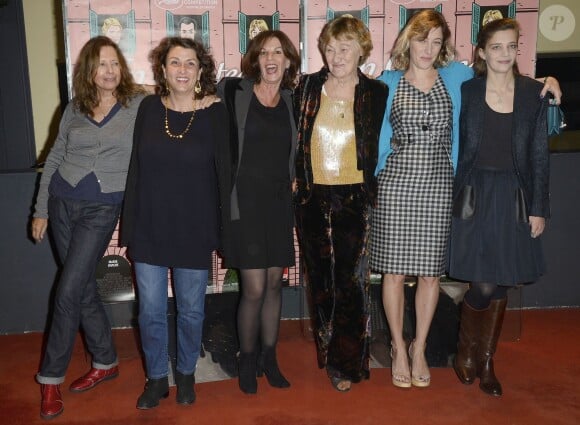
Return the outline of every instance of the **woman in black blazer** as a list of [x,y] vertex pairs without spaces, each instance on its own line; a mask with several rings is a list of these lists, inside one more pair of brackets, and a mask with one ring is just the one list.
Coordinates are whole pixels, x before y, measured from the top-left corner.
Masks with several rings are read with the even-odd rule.
[[[252,40],[242,61],[243,78],[224,78],[218,86],[218,94],[225,104],[228,112],[230,135],[228,148],[229,160],[222,184],[222,253],[227,267],[239,268],[241,276],[241,295],[237,318],[238,335],[240,344],[239,367],[239,387],[245,393],[257,393],[256,375],[264,372],[270,385],[280,388],[290,387],[289,383],[279,370],[276,358],[276,349],[281,310],[282,273],[285,267],[293,266],[295,261],[293,234],[294,223],[291,182],[294,178],[294,162],[296,146],[296,127],[293,114],[292,91],[300,63],[298,52],[286,34],[280,31],[263,31]],[[262,354],[256,353],[259,345]]]
[[549,162],[546,114],[548,101],[540,97],[542,84],[530,78],[519,75],[516,62],[519,32],[519,25],[514,19],[501,19],[486,24],[480,31],[475,52],[474,71],[478,77],[463,84],[458,167],[454,185],[454,200],[449,262],[449,276],[471,282],[462,306],[458,353],[454,362],[454,368],[461,382],[471,384],[478,377],[482,391],[499,397],[503,391],[494,373],[493,360],[507,302],[506,294],[508,287],[535,281],[544,271],[544,262],[540,238],[549,214]]

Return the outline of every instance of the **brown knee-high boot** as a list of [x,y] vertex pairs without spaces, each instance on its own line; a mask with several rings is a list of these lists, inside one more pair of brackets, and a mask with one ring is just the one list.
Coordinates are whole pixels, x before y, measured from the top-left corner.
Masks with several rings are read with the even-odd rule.
[[480,329],[480,326],[487,310],[475,310],[464,300],[462,304],[458,346],[458,350],[453,363],[453,367],[460,381],[464,384],[472,384],[477,376],[477,352]]
[[481,327],[478,351],[478,375],[480,379],[479,388],[486,393],[495,396],[502,396],[502,387],[495,375],[493,364],[493,356],[496,350],[497,344],[501,331],[505,311],[507,303],[507,298],[502,299],[493,300],[486,312]]

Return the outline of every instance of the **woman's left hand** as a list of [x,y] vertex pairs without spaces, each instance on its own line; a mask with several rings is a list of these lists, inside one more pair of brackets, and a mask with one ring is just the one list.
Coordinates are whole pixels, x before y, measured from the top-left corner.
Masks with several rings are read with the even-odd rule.
[[545,218],[541,217],[534,216],[530,216],[529,218],[529,222],[531,230],[531,236],[532,238],[536,238],[540,236],[543,232],[545,227]]
[[542,98],[549,92],[553,95],[554,99],[553,99],[552,103],[557,105],[561,104],[562,92],[558,81],[555,77],[548,76],[543,79],[544,86],[540,94]]

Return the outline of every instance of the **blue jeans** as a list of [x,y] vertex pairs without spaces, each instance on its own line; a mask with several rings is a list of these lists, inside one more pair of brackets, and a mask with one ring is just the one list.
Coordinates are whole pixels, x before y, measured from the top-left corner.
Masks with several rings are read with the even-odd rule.
[[53,315],[43,360],[36,380],[42,384],[59,384],[63,382],[70,360],[79,326],[83,328],[87,347],[92,356],[92,366],[101,369],[110,369],[118,364],[117,356],[112,337],[111,327],[97,290],[95,274],[97,263],[102,257],[109,243],[120,213],[121,205],[110,205],[96,202],[66,199],[52,196],[48,200],[49,221],[51,232],[62,266],[55,294]]
[[[168,376],[168,325],[167,321],[168,273],[167,267],[135,262],[134,267],[138,288],[139,310],[139,323],[142,346],[145,358],[147,377],[151,379],[158,379]],[[177,312],[177,371],[185,375],[194,374],[201,347],[204,313],[205,294],[208,277],[208,270],[173,268],[172,272]]]

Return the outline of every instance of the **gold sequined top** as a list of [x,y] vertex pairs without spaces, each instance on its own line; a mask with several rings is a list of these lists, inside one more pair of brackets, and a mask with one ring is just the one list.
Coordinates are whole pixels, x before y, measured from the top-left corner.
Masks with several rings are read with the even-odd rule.
[[355,133],[353,106],[354,100],[337,100],[328,97],[323,88],[320,106],[312,133],[311,148],[311,158],[314,184],[331,185],[354,184],[363,182],[363,171],[357,169],[357,163]]

